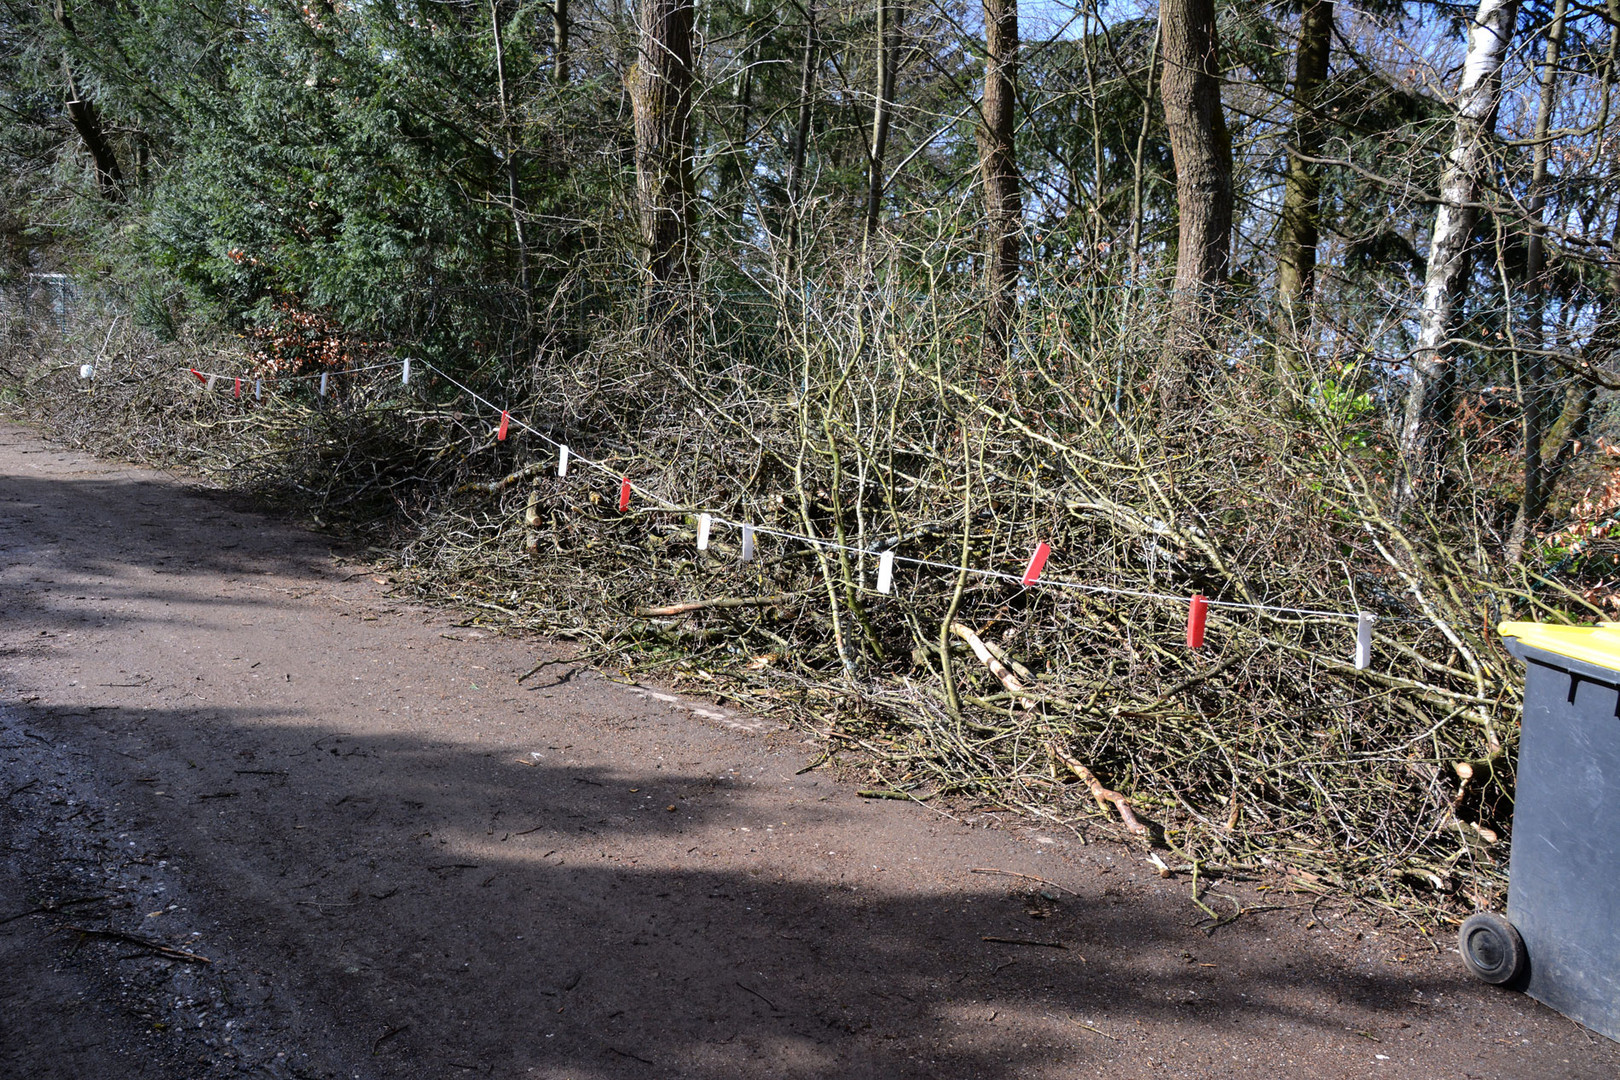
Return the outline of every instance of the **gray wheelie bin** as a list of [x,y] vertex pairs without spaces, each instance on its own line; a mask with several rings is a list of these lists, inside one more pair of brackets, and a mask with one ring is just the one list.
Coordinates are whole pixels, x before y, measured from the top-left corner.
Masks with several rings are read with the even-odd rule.
[[1620,623],[1578,628],[1509,621],[1498,627],[1508,650],[1526,664],[1523,718],[1519,742],[1506,919],[1489,912],[1476,913],[1463,923],[1459,946],[1466,967],[1485,981],[1523,989],[1528,995],[1610,1039],[1620,1040]]

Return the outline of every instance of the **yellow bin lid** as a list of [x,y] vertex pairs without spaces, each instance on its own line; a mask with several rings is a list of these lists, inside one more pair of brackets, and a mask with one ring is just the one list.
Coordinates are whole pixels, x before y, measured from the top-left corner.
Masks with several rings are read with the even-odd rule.
[[1620,622],[1606,622],[1593,626],[1574,626],[1525,622],[1502,622],[1497,628],[1500,636],[1516,638],[1533,647],[1569,658],[1620,671]]

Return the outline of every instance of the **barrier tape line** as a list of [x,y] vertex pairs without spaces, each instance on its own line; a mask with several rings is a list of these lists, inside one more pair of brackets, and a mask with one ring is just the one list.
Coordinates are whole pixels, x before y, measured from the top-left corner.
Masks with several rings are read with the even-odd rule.
[[[1013,584],[1025,588],[1052,588],[1085,594],[1147,600],[1181,605],[1190,603],[1190,597],[1044,576],[1027,584],[1021,574],[897,554],[892,548],[865,547],[732,519],[708,509],[675,503],[625,476],[620,469],[582,454],[570,446],[537,429],[510,410],[499,405],[427,360],[411,357],[410,362],[430,370],[498,416],[556,449],[570,465],[578,463],[599,471],[636,495],[642,503],[625,513],[667,512],[707,516],[711,526],[722,525],[823,550],[877,558],[884,561]],[[1359,639],[1363,626],[1372,621],[1387,623],[1424,622],[1420,619],[1375,617],[1360,611],[1351,612],[1204,598],[1206,607],[1271,615],[1342,620],[1357,626]],[[401,366],[402,360],[334,372],[338,374],[357,374]],[[330,372],[308,375],[275,377],[276,383],[316,379]],[[186,369],[207,378],[233,379],[238,377]],[[560,466],[559,475],[566,475],[566,466]],[[1358,648],[1358,662],[1364,658]]]
[[[711,522],[829,550],[881,558],[889,549],[862,547],[731,519],[706,508],[677,505],[631,481],[632,490],[672,512],[709,515]],[[615,478],[623,476],[619,469],[588,458],[550,436],[537,430],[427,361],[417,361],[495,413],[508,412],[512,423],[531,433],[560,451],[567,448],[571,461],[581,461]],[[1342,620],[1358,624],[1363,613],[1291,607],[1204,598],[1209,608]],[[1033,584],[1096,595],[1108,595],[1185,604],[1189,597],[1053,578],[1042,577]],[[990,569],[958,565],[896,554],[893,561],[955,573],[965,572],[982,579],[1003,581],[1023,586],[1022,575]],[[1379,619],[1385,623],[1404,620]]]
[[199,375],[205,379],[226,380],[256,380],[274,383],[282,383],[318,380],[324,376],[335,375],[351,375],[386,369],[400,367],[399,360],[353,368],[331,369],[304,375],[261,375],[216,373],[194,368],[184,369],[189,373]]

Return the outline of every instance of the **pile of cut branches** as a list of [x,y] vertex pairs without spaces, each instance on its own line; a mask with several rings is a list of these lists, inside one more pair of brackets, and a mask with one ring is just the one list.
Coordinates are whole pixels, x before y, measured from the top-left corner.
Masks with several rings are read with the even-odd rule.
[[[600,331],[584,356],[457,366],[455,375],[538,430],[495,439],[498,417],[435,374],[334,377],[332,393],[280,388],[261,401],[208,391],[186,373],[196,350],[108,334],[91,390],[75,377],[72,343],[10,365],[30,373],[12,392],[65,439],[120,457],[196,468],[219,484],[289,507],[384,550],[404,584],[498,622],[579,639],[590,653],[797,721],[873,771],[883,790],[962,807],[1003,807],[1078,830],[1115,829],[1199,874],[1248,872],[1442,917],[1501,902],[1520,679],[1489,627],[1499,614],[1562,620],[1591,613],[1576,593],[1494,558],[1503,541],[1464,496],[1395,512],[1393,453],[1375,419],[1329,407],[1308,372],[1230,364],[1194,388],[1185,414],[1167,414],[1154,390],[1153,304],[1123,289],[1080,335],[1060,305],[1030,313],[1012,362],[987,371],[968,341],[970,307],[853,285],[818,289],[814,305],[784,291],[694,315],[687,352],[651,351],[633,326]],[[757,557],[740,562],[736,534],[718,528],[706,552],[694,547],[698,509],[760,526]],[[1028,587],[958,567],[1019,573],[1037,539],[1053,547],[1047,575],[1088,588]],[[1186,598],[1194,593],[1254,608],[1212,608],[1205,648],[1185,648]],[[1377,615],[1372,667],[1353,664],[1355,622],[1317,612]],[[682,510],[616,506],[619,475]],[[557,476],[552,439],[605,466]],[[902,560],[891,594],[876,591],[877,552],[894,549]],[[1335,365],[1338,384],[1375,377]]]

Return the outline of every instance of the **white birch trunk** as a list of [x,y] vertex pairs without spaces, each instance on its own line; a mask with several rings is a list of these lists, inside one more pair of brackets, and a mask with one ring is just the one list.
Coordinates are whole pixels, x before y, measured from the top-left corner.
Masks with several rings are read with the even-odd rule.
[[1455,372],[1447,344],[1469,276],[1468,245],[1478,218],[1478,201],[1488,166],[1489,147],[1501,93],[1501,71],[1515,26],[1518,0],[1481,0],[1470,31],[1464,69],[1459,88],[1455,138],[1442,178],[1427,267],[1419,336],[1399,444],[1406,472],[1405,496],[1417,495],[1426,485],[1432,491],[1440,474],[1451,409]]

